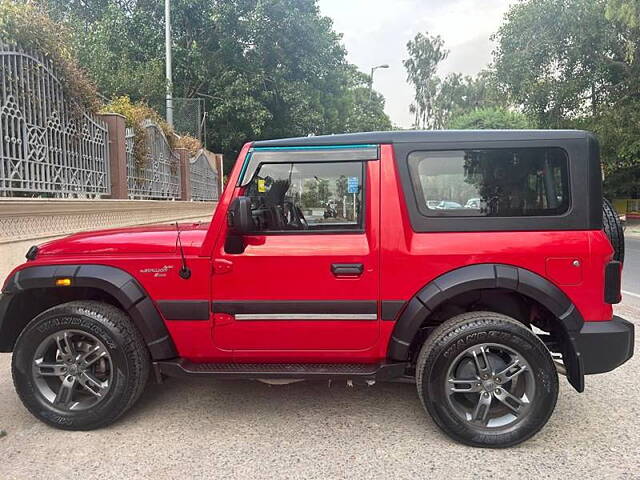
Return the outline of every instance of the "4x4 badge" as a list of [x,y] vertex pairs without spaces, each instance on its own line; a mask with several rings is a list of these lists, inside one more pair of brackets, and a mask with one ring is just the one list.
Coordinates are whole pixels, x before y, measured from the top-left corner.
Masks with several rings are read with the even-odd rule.
[[172,265],[165,265],[159,268],[147,268],[139,270],[139,272],[145,274],[152,273],[154,277],[166,277],[169,270],[173,269],[175,267]]

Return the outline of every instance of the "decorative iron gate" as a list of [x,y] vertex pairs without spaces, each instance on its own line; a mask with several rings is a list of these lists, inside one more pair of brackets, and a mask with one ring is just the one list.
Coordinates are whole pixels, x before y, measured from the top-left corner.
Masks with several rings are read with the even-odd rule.
[[218,200],[219,196],[218,188],[219,184],[218,172],[212,166],[204,150],[200,150],[197,155],[190,160],[189,170],[190,174],[191,194],[192,200],[201,201],[209,201]]
[[134,199],[179,199],[181,195],[179,158],[171,149],[169,144],[160,127],[148,119],[143,124],[146,134],[147,155],[143,164],[137,164],[133,153],[134,137],[133,129],[127,127],[126,136],[127,168],[127,175],[129,198]]
[[51,61],[40,55],[17,48],[0,44],[0,196],[90,197],[110,194],[108,143],[108,133],[105,124],[97,118],[85,112],[73,114],[69,102],[74,100],[64,98],[60,82]]

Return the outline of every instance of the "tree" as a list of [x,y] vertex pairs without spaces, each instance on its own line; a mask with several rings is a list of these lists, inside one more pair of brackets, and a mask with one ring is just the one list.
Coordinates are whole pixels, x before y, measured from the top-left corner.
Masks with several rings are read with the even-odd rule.
[[494,53],[495,75],[499,84],[514,102],[533,118],[538,126],[549,128],[577,127],[595,131],[600,139],[605,175],[605,187],[608,192],[634,191],[632,171],[640,168],[640,124],[637,113],[640,109],[640,31],[638,27],[638,0],[527,0],[512,6],[496,36],[499,45]]
[[437,74],[438,65],[448,56],[449,51],[444,48],[444,42],[440,36],[418,33],[413,39],[407,43],[409,58],[402,62],[407,72],[407,81],[413,85],[415,90],[414,100],[410,107],[410,112],[414,114],[414,128],[442,128],[438,118],[434,115],[436,98],[438,94],[441,81]]
[[331,194],[329,186],[329,179],[317,179],[318,187],[318,199],[321,204],[325,203],[328,201]]
[[589,114],[594,115],[608,102],[614,85],[620,82],[624,73],[624,53],[617,39],[615,28],[605,17],[606,0],[527,0],[511,7],[496,36],[499,45],[494,53],[496,75],[515,102],[521,105],[541,126],[559,128],[566,126],[568,120]]
[[303,191],[301,194],[301,204],[302,208],[317,208],[320,202],[318,190],[318,182],[314,179],[309,179],[305,181]]
[[487,71],[482,71],[475,77],[462,75],[458,73],[449,74],[441,83],[435,102],[434,115],[438,124],[445,128],[456,128],[451,126],[452,119],[463,115],[472,113],[478,109],[494,109],[498,108],[507,109],[507,104],[498,90],[491,73]]
[[343,197],[347,195],[348,191],[348,180],[346,176],[344,175],[339,175],[341,176],[337,178],[335,182],[336,188],[336,197],[341,200],[342,200]]
[[[233,158],[244,141],[255,139],[364,130],[383,130],[392,127],[384,111],[384,99],[377,93],[371,103],[363,92],[367,77],[346,61],[346,53],[330,19],[320,15],[316,0],[171,0],[174,56],[173,89],[175,97],[198,97],[206,100],[209,149],[225,152],[227,161]],[[108,97],[128,94],[133,101],[144,100],[163,111],[165,90],[164,69],[164,2],[151,0],[36,0],[47,7],[51,15],[73,29],[77,56],[99,86],[99,90]]]
[[495,108],[483,108],[459,115],[451,120],[448,128],[457,129],[526,129],[534,127],[533,122],[525,115],[519,112],[513,112],[505,109]]
[[448,75],[444,78],[440,78],[437,73],[438,64],[447,57],[448,53],[441,38],[432,36],[428,34],[418,34],[407,46],[410,58],[404,61],[404,65],[408,73],[408,81],[414,86],[415,92],[414,102],[410,106],[410,111],[415,114],[414,127],[419,128],[440,129],[449,127],[451,118],[471,112],[479,108],[499,107],[506,108],[505,97],[500,92],[493,73],[489,71],[482,71],[475,77],[454,73]]
[[344,112],[343,116],[335,121],[335,132],[346,132],[373,131],[388,130],[392,129],[391,121],[384,111],[385,101],[384,97],[377,92],[373,91],[370,99],[369,97],[370,79],[369,75],[359,72],[354,66],[350,66],[347,77],[347,92],[342,98],[342,104],[340,107]]

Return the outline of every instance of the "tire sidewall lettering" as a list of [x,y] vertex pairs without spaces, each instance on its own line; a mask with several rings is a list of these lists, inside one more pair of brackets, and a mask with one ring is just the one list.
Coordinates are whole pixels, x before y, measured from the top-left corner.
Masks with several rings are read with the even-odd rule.
[[[85,429],[83,425],[100,423],[125,405],[127,409],[130,404],[127,400],[135,391],[129,379],[135,372],[136,361],[130,348],[126,348],[129,338],[122,336],[124,332],[120,329],[116,330],[112,321],[101,313],[101,307],[94,311],[90,308],[83,308],[77,304],[65,304],[57,307],[53,307],[34,318],[19,336],[13,356],[12,366],[15,386],[18,393],[23,402],[32,413],[47,423],[67,429]],[[113,372],[111,385],[106,397],[97,404],[85,410],[67,412],[56,408],[43,396],[37,387],[32,372],[32,364],[37,347],[43,340],[61,330],[76,330],[89,333],[102,342],[111,356]],[[108,309],[117,311],[120,316],[125,314],[109,305]]]

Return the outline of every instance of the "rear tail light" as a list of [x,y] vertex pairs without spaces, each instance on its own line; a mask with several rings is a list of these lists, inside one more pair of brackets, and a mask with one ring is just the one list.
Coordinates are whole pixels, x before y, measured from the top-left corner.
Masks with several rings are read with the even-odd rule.
[[618,304],[621,300],[621,276],[622,264],[618,261],[610,261],[605,268],[604,297],[606,303],[613,304]]

